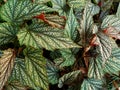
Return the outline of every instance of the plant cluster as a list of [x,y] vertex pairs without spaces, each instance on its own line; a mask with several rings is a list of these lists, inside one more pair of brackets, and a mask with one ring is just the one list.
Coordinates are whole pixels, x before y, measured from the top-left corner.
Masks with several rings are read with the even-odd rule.
[[119,44],[115,41],[119,42],[120,36],[120,7],[119,0],[0,0],[0,90],[54,90],[112,90],[119,89],[120,85],[120,51]]

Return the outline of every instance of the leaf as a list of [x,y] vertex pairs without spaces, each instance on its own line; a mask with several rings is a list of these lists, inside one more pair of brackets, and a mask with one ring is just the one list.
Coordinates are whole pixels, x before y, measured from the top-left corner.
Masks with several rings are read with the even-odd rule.
[[86,3],[86,0],[68,0],[68,5],[73,8],[75,8],[84,7]]
[[40,3],[38,4],[45,3],[46,3],[50,1],[51,0],[34,0],[35,3]]
[[41,87],[45,90],[48,90],[48,82],[46,68],[46,61],[44,57],[42,55],[42,51],[37,49],[31,48],[27,48],[24,50],[25,60],[25,64],[27,72],[30,77],[32,81],[36,86],[37,87]]
[[111,42],[110,41],[109,37],[104,34],[105,33],[99,32],[98,34],[98,38],[99,42],[98,40],[99,44],[99,47],[98,45],[99,51],[102,57],[103,62],[104,64],[106,60],[110,57],[112,50]]
[[118,18],[114,15],[110,15],[106,17],[103,21],[101,26],[102,30],[106,29],[107,28],[112,27],[120,31],[120,19]]
[[8,0],[10,1],[6,2],[4,6],[2,6],[1,12],[1,16],[5,21],[10,22],[16,24],[17,23],[21,23],[23,20],[32,18],[32,17],[37,15],[43,12],[47,12],[52,10],[46,6],[41,4],[37,4],[33,3],[29,0]]
[[87,78],[89,79],[85,79],[82,84],[81,86],[81,90],[102,90],[102,86],[103,84],[101,80],[94,79],[92,78]]
[[30,26],[30,27],[22,29],[18,34],[17,36],[18,36],[19,41],[21,45],[25,44],[27,46],[32,46],[36,48],[44,47],[45,48],[49,50],[58,49],[66,48],[79,47],[79,46],[74,43],[73,42],[73,41],[66,37],[64,35],[63,31],[56,28],[50,27],[49,25],[42,23],[35,23]]
[[83,19],[81,21],[81,25],[80,25],[81,27],[80,31],[79,29],[81,39],[82,39],[81,43],[82,43],[85,48],[87,43],[88,45],[90,40],[92,33],[93,35],[93,29],[92,31],[93,27],[93,15],[97,14],[99,11],[99,7],[94,5],[95,4],[89,3],[87,3],[85,9],[84,8]]
[[104,67],[104,71],[107,73],[113,74],[117,74],[118,76],[120,69],[120,49],[118,48],[114,48],[112,51],[111,57],[107,60]]
[[5,86],[5,90],[26,90],[28,88],[24,86],[17,81],[13,81],[11,82],[7,85]]
[[95,57],[97,58],[91,58],[89,63],[88,76],[90,78],[98,79],[102,79],[104,74],[103,73],[102,61],[100,57]]
[[25,64],[25,60],[20,58],[16,58],[16,62],[14,68],[12,72],[12,74],[10,78],[11,81],[17,80],[18,81],[23,85],[33,87],[35,90],[36,88],[37,87],[33,81],[30,76],[32,76],[27,73],[30,72],[26,70]]
[[120,19],[120,2],[117,10],[116,16]]
[[59,70],[52,62],[48,61],[47,64],[47,73],[49,81],[51,84],[57,84],[58,83],[59,73],[58,74]]
[[5,50],[1,58],[0,59],[0,90],[2,90],[3,87],[7,81],[10,75],[14,65],[15,53],[16,52],[12,49],[7,49],[9,50]]
[[62,16],[66,16],[65,8],[66,4],[66,0],[51,0],[51,1],[53,5],[53,9],[55,9],[55,11],[59,12],[59,15]]
[[111,37],[116,39],[120,39],[120,33],[119,35],[120,31],[114,28],[114,27],[110,27],[105,30],[103,32],[107,35]]
[[71,9],[69,13],[68,19],[66,23],[65,28],[66,29],[65,32],[67,36],[73,40],[75,40],[77,36],[77,32],[76,28],[78,23],[77,22],[75,15],[74,17],[73,9]]
[[1,24],[0,25],[0,45],[5,44],[11,42],[12,42],[16,39],[18,30],[18,27],[14,26],[10,25],[12,24],[3,23]]
[[64,75],[59,79],[59,82],[58,87],[60,88],[65,84],[69,84],[73,82],[73,81],[77,79],[78,75],[82,72],[79,70],[75,71],[74,71]]

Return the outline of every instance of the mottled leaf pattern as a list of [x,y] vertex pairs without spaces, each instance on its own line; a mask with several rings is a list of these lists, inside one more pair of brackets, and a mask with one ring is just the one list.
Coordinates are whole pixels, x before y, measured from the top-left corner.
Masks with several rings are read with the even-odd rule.
[[58,12],[59,12],[59,15],[64,16],[66,16],[66,13],[64,9],[65,9],[66,4],[66,0],[51,0],[52,4],[53,4],[53,8]]
[[76,26],[77,28],[77,21],[75,15],[74,17],[73,9],[71,9],[69,13],[68,19],[66,23],[65,30],[66,28],[65,32],[67,36],[73,40],[75,40],[77,35]]
[[15,53],[13,49],[7,49],[9,50],[5,50],[1,58],[0,59],[0,90],[2,90],[3,87],[6,83],[10,75],[14,65]]
[[112,51],[112,55],[111,56],[106,62],[104,67],[104,71],[111,74],[119,74],[120,68],[120,49],[118,48],[114,48]]
[[89,79],[85,79],[82,84],[81,86],[81,90],[102,90],[102,86],[103,84],[101,80],[94,79],[92,78],[87,78]]
[[34,2],[34,4],[29,0],[10,0],[2,7],[1,14],[2,17],[5,21],[13,23],[16,23],[14,24],[19,23],[25,19],[27,19],[39,14],[42,12],[51,11],[51,9],[44,5],[39,4],[35,4]]
[[58,88],[59,87],[60,88],[65,84],[69,84],[75,80],[76,80],[79,75],[81,72],[82,71],[78,70],[76,71],[70,72],[62,76],[59,80]]
[[32,81],[36,86],[37,87],[41,87],[45,90],[48,90],[48,82],[46,68],[46,61],[44,57],[42,55],[42,50],[38,50],[33,48],[27,48],[24,50],[25,60],[25,64],[27,72],[30,77]]
[[0,24],[0,45],[5,44],[10,42],[14,42],[15,38],[16,40],[18,29],[19,28],[11,25],[12,24],[2,23],[4,24]]
[[47,73],[49,81],[51,84],[57,84],[58,82],[59,76],[59,72],[58,74],[59,70],[51,61],[47,61]]
[[91,58],[89,66],[88,75],[89,78],[102,79],[104,74],[103,73],[102,61],[100,57],[95,57],[97,58]]
[[36,23],[32,25],[27,29],[25,28],[21,30],[18,34],[18,38],[21,45],[26,44],[24,45],[31,46],[32,46],[36,48],[43,47],[49,50],[56,49],[65,48],[80,47],[71,41],[73,40],[69,40],[71,39],[65,37],[63,31],[56,28],[53,28],[46,24],[42,23],[36,24]]

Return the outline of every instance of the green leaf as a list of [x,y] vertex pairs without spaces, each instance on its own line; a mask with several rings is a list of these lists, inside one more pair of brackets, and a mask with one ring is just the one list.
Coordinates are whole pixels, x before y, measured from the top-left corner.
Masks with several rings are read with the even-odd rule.
[[28,88],[24,86],[17,81],[11,81],[13,82],[9,82],[8,85],[5,86],[5,90],[26,90]]
[[114,48],[112,51],[112,55],[111,56],[106,62],[104,67],[104,71],[107,73],[113,74],[117,74],[118,76],[120,69],[120,48]]
[[62,16],[66,16],[65,8],[66,4],[66,0],[51,0],[51,1],[53,5],[53,9],[55,9],[58,13],[59,11],[59,15]]
[[103,71],[102,62],[100,61],[102,61],[100,57],[95,57],[97,58],[91,58],[90,60],[88,72],[88,77],[91,78],[98,79],[102,79],[103,77]]
[[42,3],[46,3],[52,0],[34,0],[35,3],[39,3],[40,4]]
[[66,28],[65,32],[67,36],[73,40],[75,40],[77,35],[77,30],[76,29],[77,25],[77,21],[75,16],[74,15],[72,7],[69,13],[68,19],[66,23],[65,30]]
[[65,84],[69,84],[76,80],[79,75],[81,72],[80,70],[76,70],[78,71],[74,71],[67,74],[64,74],[59,80],[58,88],[59,87],[60,88]]
[[120,19],[120,2],[117,10],[116,16]]
[[101,32],[98,33],[98,37],[99,47],[98,45],[99,51],[102,57],[103,63],[105,63],[105,62],[110,56],[112,51],[112,47],[111,43],[110,38],[103,33]]
[[22,85],[27,86],[33,87],[35,90],[37,86],[35,84],[31,78],[31,75],[28,74],[29,71],[26,70],[25,64],[25,60],[20,58],[16,58],[16,60],[14,68],[12,72],[12,74],[10,78],[10,81],[14,81],[15,80],[19,81]]
[[85,79],[82,84],[81,86],[81,90],[102,90],[102,86],[103,84],[101,80],[94,79],[92,78],[87,78],[89,79]]
[[11,42],[13,42],[17,37],[18,27],[14,26],[10,25],[12,24],[3,23],[1,24],[0,25],[0,45],[5,44]]
[[42,51],[37,49],[31,48],[27,48],[24,50],[25,60],[25,64],[27,72],[31,79],[34,84],[38,87],[42,87],[44,90],[48,90],[48,82],[46,68],[46,61],[44,57],[42,55]]
[[86,0],[68,0],[68,5],[73,8],[75,8],[84,7],[86,3]]
[[49,25],[42,23],[34,23],[34,24],[27,28],[27,29],[25,28],[20,31],[17,36],[18,36],[19,41],[22,46],[24,44],[28,46],[34,46],[32,47],[38,48],[43,47],[49,50],[58,49],[66,48],[79,47],[79,46],[74,43],[73,42],[73,41],[68,38],[64,36],[63,30],[60,30],[56,28],[50,27]]
[[5,50],[1,58],[0,59],[0,90],[2,90],[3,87],[7,81],[10,75],[14,65],[15,53],[13,49],[7,49],[9,50]]
[[46,6],[41,4],[37,4],[33,3],[29,0],[10,0],[6,3],[5,4],[2,8],[1,11],[1,16],[5,21],[10,22],[15,24],[18,23],[22,22],[24,19],[29,19],[33,17],[34,16],[38,15],[43,12],[51,11],[51,9]]
[[114,15],[110,15],[106,17],[103,21],[101,26],[102,30],[108,28],[109,27],[113,27],[118,30],[120,31],[120,19]]
[[52,62],[48,61],[47,62],[47,73],[49,81],[51,84],[57,84],[58,83],[59,73],[58,75],[59,70]]
[[93,27],[92,28],[93,24],[93,15],[97,14],[98,12],[99,14],[99,10],[100,10],[98,6],[95,6],[95,5],[91,3],[87,3],[85,9],[84,8],[83,19],[81,21],[81,26],[80,24],[81,28],[80,31],[79,29],[81,40],[81,42],[84,47],[86,47],[86,44],[89,44],[90,38],[93,33],[93,29],[92,31]]

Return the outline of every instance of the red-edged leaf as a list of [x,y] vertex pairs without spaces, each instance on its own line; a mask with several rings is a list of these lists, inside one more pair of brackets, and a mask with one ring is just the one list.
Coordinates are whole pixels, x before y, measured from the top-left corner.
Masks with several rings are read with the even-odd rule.
[[96,34],[94,34],[92,39],[90,43],[90,46],[98,46],[100,43]]
[[40,19],[44,21],[46,21],[45,15],[46,14],[42,13],[39,15],[33,17],[36,18]]
[[105,33],[105,34],[116,39],[120,39],[120,31],[118,30],[113,27],[110,27],[102,31]]

